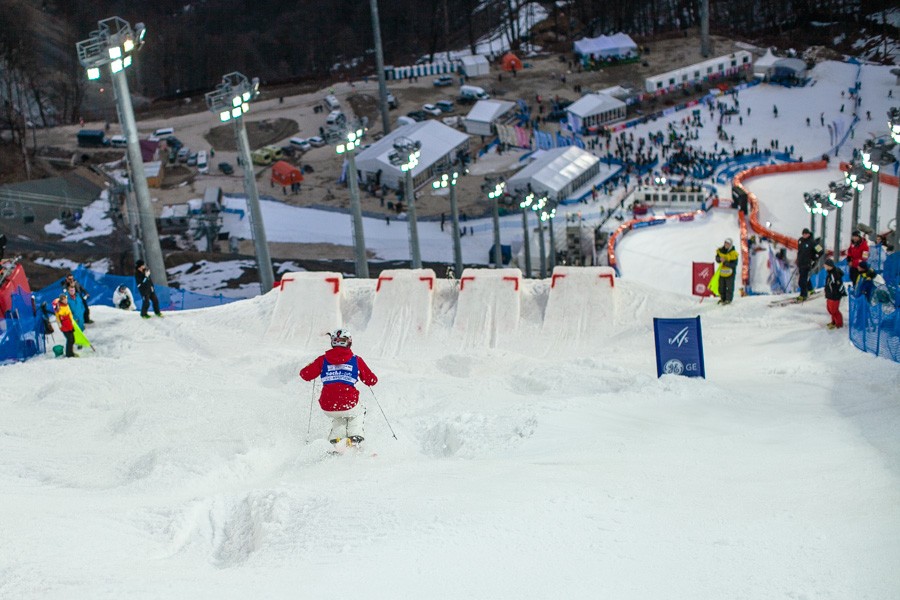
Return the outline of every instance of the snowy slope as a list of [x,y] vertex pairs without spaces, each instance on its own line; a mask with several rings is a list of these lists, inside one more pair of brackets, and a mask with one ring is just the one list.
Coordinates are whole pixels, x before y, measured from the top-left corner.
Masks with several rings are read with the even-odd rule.
[[[857,352],[842,335],[823,330],[823,305],[769,309],[762,298],[743,298],[728,310],[625,280],[615,282],[623,324],[590,356],[570,349],[540,324],[549,286],[525,280],[516,347],[469,346],[461,352],[452,324],[455,305],[446,280],[437,280],[429,339],[398,350],[390,332],[379,329],[380,340],[366,336],[375,282],[344,281],[340,313],[356,329],[357,349],[382,379],[375,391],[400,440],[393,440],[370,393],[365,391],[368,455],[322,459],[327,422],[316,410],[312,418],[313,443],[304,443],[312,389],[296,373],[323,348],[321,341],[266,335],[276,311],[277,291],[252,300],[143,322],[135,315],[99,307],[89,333],[99,349],[76,360],[42,358],[3,369],[0,393],[0,532],[0,598],[210,598],[359,596],[369,598],[551,598],[572,595],[624,598],[673,597],[696,598],[894,598],[900,583],[900,469],[898,365]],[[709,380],[655,378],[651,316],[690,316],[702,314]],[[306,314],[300,304],[278,318]],[[389,358],[378,357],[380,344],[393,349]],[[548,356],[543,347],[550,342],[561,349]]]

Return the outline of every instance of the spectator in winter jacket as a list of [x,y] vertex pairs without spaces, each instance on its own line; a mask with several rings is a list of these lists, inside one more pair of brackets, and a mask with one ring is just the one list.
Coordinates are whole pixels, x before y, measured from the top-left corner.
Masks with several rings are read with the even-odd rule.
[[869,255],[869,247],[867,242],[861,235],[860,231],[854,230],[851,235],[851,242],[847,250],[847,257],[849,269],[849,275],[851,284],[856,285],[859,272],[859,266],[861,262],[868,261]]
[[83,317],[84,323],[90,324],[94,322],[90,318],[90,311],[88,303],[88,299],[90,296],[79,282],[75,279],[73,274],[69,273],[63,281],[62,284],[64,291],[68,291],[68,288],[73,287],[75,288],[75,292],[81,300],[84,307],[84,315]]
[[869,249],[869,256],[867,260],[870,267],[877,273],[882,273],[884,269],[884,265],[888,255],[892,250],[884,236],[877,234],[874,242]]
[[329,436],[329,441],[334,444],[346,439],[355,445],[363,440],[363,434],[358,417],[358,407],[359,393],[355,386],[359,379],[368,386],[373,386],[379,381],[361,357],[354,355],[351,349],[352,338],[346,329],[339,329],[330,334],[332,348],[300,371],[300,377],[306,381],[312,381],[318,377],[322,379],[323,388],[319,400],[320,407],[332,420],[332,426]]
[[68,301],[69,297],[67,293],[63,293],[53,303],[53,308],[60,330],[66,338],[66,348],[65,353],[66,357],[76,357],[74,350],[75,339],[74,330],[74,319]]
[[78,294],[74,286],[69,286],[66,290],[69,308],[77,325],[84,331],[85,323],[86,305],[82,299]]
[[114,305],[115,306],[120,309],[129,311],[137,309],[131,290],[125,285],[120,285],[113,294],[112,300]]
[[846,295],[843,282],[843,273],[841,269],[835,266],[834,262],[830,257],[824,261],[824,267],[827,273],[824,289],[824,293],[826,300],[826,308],[831,317],[831,321],[828,326],[829,330],[843,327],[843,319],[840,310],[840,306],[841,298]]
[[146,319],[149,318],[148,312],[151,302],[152,302],[154,312],[158,318],[164,316],[162,315],[149,268],[145,264],[143,260],[137,260],[135,266],[135,280],[142,298],[141,316]]
[[810,278],[810,272],[822,253],[823,249],[818,240],[812,238],[811,232],[808,228],[804,228],[798,242],[797,258],[798,280],[800,292],[797,300],[801,302],[806,300],[811,290]]
[[724,242],[723,246],[716,251],[716,262],[721,264],[719,271],[719,289],[720,297],[719,304],[730,304],[733,299],[737,265],[739,256],[737,251],[733,245],[732,239],[728,238]]
[[874,270],[870,268],[866,261],[859,263],[857,281],[854,287],[854,296],[864,296],[868,302],[871,302],[875,287],[877,274]]

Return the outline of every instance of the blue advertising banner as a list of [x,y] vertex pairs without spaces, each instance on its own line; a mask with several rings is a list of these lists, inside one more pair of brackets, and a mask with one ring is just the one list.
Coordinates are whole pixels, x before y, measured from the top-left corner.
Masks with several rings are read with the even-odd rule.
[[702,344],[700,317],[692,318],[680,318],[674,319],[654,318],[654,332],[658,378],[664,374],[672,374],[690,377],[705,377],[705,371]]

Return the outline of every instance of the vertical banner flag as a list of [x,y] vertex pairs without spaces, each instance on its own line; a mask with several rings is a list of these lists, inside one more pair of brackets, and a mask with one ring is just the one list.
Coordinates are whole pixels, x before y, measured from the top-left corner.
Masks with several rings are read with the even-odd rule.
[[708,285],[713,276],[715,269],[715,263],[709,263],[693,262],[692,273],[692,294],[696,296],[707,297],[713,295]]
[[692,318],[680,318],[674,319],[654,318],[654,332],[658,378],[665,374],[671,374],[692,377],[705,377],[705,371],[702,344],[700,317]]

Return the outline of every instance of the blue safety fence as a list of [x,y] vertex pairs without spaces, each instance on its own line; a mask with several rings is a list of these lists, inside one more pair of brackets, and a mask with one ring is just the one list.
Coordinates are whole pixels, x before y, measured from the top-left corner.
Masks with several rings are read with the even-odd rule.
[[[120,285],[124,285],[130,289],[140,308],[141,299],[134,277],[105,274],[90,271],[83,267],[78,267],[72,273],[89,295],[88,306],[100,305],[113,306],[112,295]],[[222,305],[239,300],[221,295],[212,296],[160,285],[154,286],[162,310],[172,311],[196,309]],[[62,291],[62,278],[35,293],[36,306],[40,307],[45,302],[49,305]]]
[[869,295],[851,293],[849,300],[849,334],[851,342],[860,350],[900,363],[900,311],[898,293],[898,288],[890,288],[885,285],[875,287]]
[[35,310],[30,295],[20,288],[17,292],[11,296],[11,307],[0,320],[0,364],[23,361],[39,354],[43,354],[46,349],[44,321],[40,312]]

